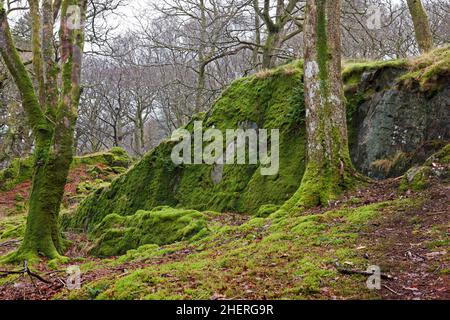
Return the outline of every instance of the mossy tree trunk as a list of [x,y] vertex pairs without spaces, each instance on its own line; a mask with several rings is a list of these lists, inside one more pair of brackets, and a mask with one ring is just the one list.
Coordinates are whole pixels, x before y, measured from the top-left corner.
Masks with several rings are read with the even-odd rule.
[[409,11],[411,15],[414,27],[415,34],[419,49],[421,53],[425,53],[429,51],[433,48],[433,38],[427,14],[424,8],[421,0],[407,0]]
[[[63,250],[62,240],[58,226],[58,215],[73,154],[74,132],[81,89],[80,87],[81,64],[84,41],[83,28],[87,4],[87,0],[66,0],[54,2],[50,0],[43,0],[41,5],[39,0],[29,0],[30,10],[32,17],[32,33],[33,65],[35,86],[13,42],[6,12],[3,5],[4,1],[0,0],[0,52],[19,90],[28,121],[32,129],[35,142],[34,161],[34,172],[29,202],[29,209],[24,239],[18,251],[8,257],[7,261],[36,260],[40,255],[52,258],[59,257]],[[53,36],[55,12],[60,12],[60,35],[59,48],[55,49]],[[75,6],[80,10],[73,12],[68,10],[69,6]],[[58,52],[61,56],[58,65],[54,58]],[[80,28],[73,25],[73,21],[79,21]],[[73,20],[73,13],[81,15]],[[59,76],[61,85],[57,86]]]
[[350,161],[347,133],[345,105],[341,75],[341,45],[340,24],[341,0],[308,0],[304,39],[304,80],[307,136],[307,166],[300,187],[296,194],[285,204],[284,209],[304,209],[320,205],[328,205],[329,201],[339,196],[342,191],[350,187],[354,182],[356,174]]

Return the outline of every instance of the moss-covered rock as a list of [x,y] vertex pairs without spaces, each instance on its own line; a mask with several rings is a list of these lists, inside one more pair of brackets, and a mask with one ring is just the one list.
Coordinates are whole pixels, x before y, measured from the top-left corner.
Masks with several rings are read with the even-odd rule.
[[450,179],[450,144],[449,144],[433,155],[421,166],[416,166],[408,170],[408,171],[403,177],[400,188],[401,191],[411,190],[418,191],[425,189],[429,186],[433,179],[438,179],[444,183],[448,183]]
[[[101,221],[108,214],[132,215],[138,210],[150,210],[157,206],[165,205],[202,210],[227,211],[257,213],[260,206],[269,203],[281,205],[297,188],[304,170],[305,130],[299,119],[304,119],[303,93],[297,88],[301,87],[302,63],[296,62],[271,71],[265,75],[258,74],[235,81],[219,98],[209,113],[196,115],[195,120],[203,120],[203,129],[214,128],[224,131],[227,129],[248,128],[280,129],[280,172],[274,176],[261,176],[258,165],[226,165],[221,172],[222,179],[216,184],[211,176],[218,169],[212,165],[174,165],[170,157],[175,141],[165,141],[145,156],[124,175],[112,182],[111,186],[99,191],[86,199],[80,206],[76,215],[65,223],[66,227],[76,227],[93,226]],[[189,130],[193,131],[193,121],[185,127]]]
[[31,178],[33,171],[33,158],[32,156],[22,159],[16,159],[12,161],[8,168],[4,169],[5,170],[0,171],[0,190],[5,191],[9,190],[13,188],[17,185]]
[[409,170],[405,175],[401,185],[401,190],[410,189],[414,191],[419,191],[425,189],[429,184],[430,180],[432,176],[432,172],[430,168],[425,166],[420,167],[414,167]]
[[[75,215],[63,223],[67,227],[91,229],[109,214],[132,215],[139,210],[149,210],[162,205],[200,210],[228,211],[257,214],[260,207],[269,204],[280,206],[295,193],[302,179],[305,166],[305,112],[303,94],[303,62],[297,61],[276,69],[263,71],[249,77],[236,80],[219,97],[209,112],[197,115],[185,128],[193,132],[193,120],[203,120],[203,130],[213,127],[222,131],[226,129],[249,128],[280,129],[280,169],[277,176],[261,176],[258,165],[226,165],[221,167],[212,165],[173,165],[170,156],[174,141],[164,141],[109,186],[97,191],[82,202]],[[346,90],[349,139],[352,159],[357,169],[367,173],[375,170],[372,164],[378,165],[377,171],[381,177],[391,174],[403,174],[412,164],[410,155],[414,155],[418,146],[422,145],[427,141],[445,142],[450,136],[449,129],[442,130],[450,115],[447,105],[449,87],[443,87],[430,101],[427,94],[412,88],[401,88],[401,76],[411,71],[413,62],[404,60],[375,62],[348,62],[343,70]],[[389,166],[387,174],[381,170]],[[428,148],[423,157],[429,157]],[[409,156],[395,158],[396,154]]]
[[117,167],[128,168],[132,162],[132,159],[124,149],[117,147],[115,147],[110,150],[105,152],[101,152],[78,157],[74,157],[73,164],[72,162],[72,167],[82,164],[87,165],[91,165],[104,164],[110,167]]
[[150,211],[139,211],[135,214],[130,216],[122,216],[115,214],[107,215],[95,228],[91,234],[91,238],[95,239],[95,244],[91,251],[92,255],[105,256],[120,255],[126,253],[128,250],[137,248],[142,245],[151,244],[161,245],[168,244],[205,234],[206,230],[206,216],[198,211],[175,209],[168,207],[160,207]]

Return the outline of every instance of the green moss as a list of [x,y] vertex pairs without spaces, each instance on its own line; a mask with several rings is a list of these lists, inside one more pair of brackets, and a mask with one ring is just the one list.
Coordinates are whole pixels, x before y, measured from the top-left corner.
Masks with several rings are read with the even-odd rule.
[[422,91],[434,92],[447,82],[446,78],[450,73],[450,45],[446,45],[414,59],[409,64],[409,72],[403,75],[399,79],[403,85],[408,85],[418,83]]
[[302,279],[301,284],[294,289],[297,290],[297,294],[307,295],[311,295],[320,292],[320,288],[325,284],[326,279],[337,275],[336,271],[325,268],[325,266],[320,264],[320,259],[304,258],[298,262],[298,268],[296,272],[295,270],[295,275],[300,276]]
[[11,190],[13,188],[17,185],[30,179],[32,175],[33,171],[33,167],[34,157],[28,157],[23,159],[16,159],[12,161],[8,168],[4,169],[5,170],[0,171],[0,190],[5,191]]
[[427,188],[433,179],[438,179],[444,183],[450,181],[450,144],[447,145],[427,159],[422,166],[416,166],[407,171],[407,172],[403,177],[400,187],[400,191],[404,191],[408,190],[419,191]]
[[428,187],[430,182],[430,179],[432,175],[431,169],[428,167],[416,167],[409,169],[403,178],[400,188],[401,191],[405,191],[408,189],[415,191],[419,191],[424,189]]
[[435,164],[438,163],[441,165],[446,166],[450,165],[450,144],[447,144],[440,150],[431,156],[424,164],[426,166],[432,166],[434,162]]
[[259,208],[257,213],[256,216],[264,218],[267,217],[278,210],[280,207],[279,205],[267,204],[268,205],[263,205]]
[[3,217],[0,220],[0,239],[4,240],[15,239],[22,239],[24,235],[25,227],[26,216],[22,215],[13,215],[15,216]]
[[356,84],[361,81],[361,77],[364,72],[376,70],[380,70],[390,68],[405,70],[407,70],[408,65],[408,61],[403,59],[398,60],[382,61],[354,61],[345,63],[344,66],[342,75],[344,84],[348,86]]
[[318,0],[316,3],[316,38],[317,62],[319,66],[319,76],[322,93],[323,96],[328,96],[329,86],[328,80],[329,76],[329,62],[330,56],[328,39],[327,20],[327,16],[326,1],[322,0]]
[[93,165],[104,164],[110,167],[114,167],[127,168],[131,165],[132,161],[131,157],[127,153],[126,151],[119,147],[115,147],[110,150],[105,152],[101,152],[78,157],[74,157],[72,164],[72,167],[75,167],[79,165]]
[[206,226],[206,218],[204,214],[193,210],[186,210],[174,209],[167,207],[160,207],[150,211],[139,211],[135,214],[130,216],[122,216],[115,214],[107,215],[102,221],[92,232],[91,236],[96,242],[94,247],[92,248],[91,253],[101,256],[108,256],[124,254],[128,250],[137,248],[142,245],[151,244],[162,245],[192,238],[200,233]]
[[92,226],[100,222],[107,215],[111,213],[115,213],[123,215],[131,215],[140,209],[145,210],[149,210],[160,205],[166,205],[173,206],[177,204],[174,198],[173,191],[178,180],[177,176],[180,169],[173,164],[170,158],[171,149],[174,143],[166,142],[145,156],[125,174],[112,181],[111,185],[97,190],[81,203],[76,214],[72,217],[66,217],[61,223],[67,228],[82,228]]
[[377,204],[365,206],[358,208],[359,209],[350,210],[348,214],[345,215],[345,219],[353,225],[363,225],[367,224],[367,222],[374,218],[379,212],[379,210],[387,205],[387,203],[377,203]]

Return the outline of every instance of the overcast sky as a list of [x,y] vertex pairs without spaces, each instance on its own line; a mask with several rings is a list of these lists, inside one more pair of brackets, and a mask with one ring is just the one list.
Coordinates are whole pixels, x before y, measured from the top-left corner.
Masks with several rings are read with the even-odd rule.
[[[151,5],[162,1],[160,0],[127,0],[128,5],[121,7],[119,11],[120,16],[115,19],[120,25],[120,30],[125,30],[128,28],[132,27],[133,23],[133,16],[142,12],[145,8],[147,9],[151,8]],[[399,3],[405,0],[390,0],[394,3]]]

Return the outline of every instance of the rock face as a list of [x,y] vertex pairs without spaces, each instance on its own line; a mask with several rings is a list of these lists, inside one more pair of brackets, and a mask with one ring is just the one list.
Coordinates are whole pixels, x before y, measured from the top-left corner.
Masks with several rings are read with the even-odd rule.
[[[450,84],[447,80],[441,89],[435,93],[423,92],[417,86],[410,88],[401,88],[396,81],[401,71],[389,69],[369,72],[362,75],[361,90],[367,90],[371,89],[376,91],[369,100],[361,104],[357,110],[357,140],[352,149],[352,155],[355,166],[364,173],[375,178],[384,178],[388,176],[401,175],[411,164],[412,158],[419,162],[440,148],[444,142],[450,140]],[[397,168],[384,168],[392,170],[381,170],[377,165],[377,161],[386,161]],[[402,159],[403,163],[393,163]]]

